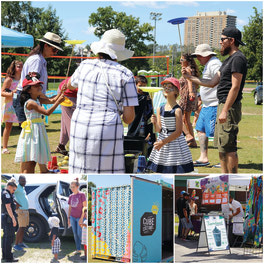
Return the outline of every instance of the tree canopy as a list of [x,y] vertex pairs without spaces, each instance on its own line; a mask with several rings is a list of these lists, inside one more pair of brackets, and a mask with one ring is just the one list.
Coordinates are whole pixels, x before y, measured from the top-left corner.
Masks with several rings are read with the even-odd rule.
[[[114,11],[112,7],[109,6],[104,8],[100,6],[97,10],[97,13],[92,13],[89,18],[88,23],[94,27],[96,27],[95,31],[95,35],[99,37],[103,35],[105,31],[115,28],[120,30],[126,37],[126,47],[134,51],[134,56],[144,56],[149,55],[148,47],[145,43],[145,41],[153,41],[152,31],[153,27],[149,23],[145,23],[141,24],[139,18],[136,18],[131,15],[127,16],[125,12],[118,12]],[[131,60],[125,61],[121,63],[126,66],[136,74],[137,70],[139,70],[143,67],[149,66],[147,60],[140,59],[138,60]]]
[[[46,32],[52,32],[58,34],[61,38],[63,40],[67,39],[67,35],[62,27],[62,22],[56,14],[56,10],[49,6],[47,10],[44,10],[44,8],[37,8],[32,6],[31,2],[27,1],[5,1],[1,3],[1,22],[3,26],[25,33],[29,34],[33,36],[36,44],[36,39],[38,39],[45,35]],[[56,59],[47,59],[47,63],[48,75],[56,75],[65,76],[67,70],[68,60]],[[24,62],[28,57],[23,57],[11,56],[3,55],[2,58],[2,72],[6,72],[7,69],[12,61],[16,59],[20,60]],[[30,49],[26,48],[9,48],[5,50],[6,52],[25,53],[29,53]],[[71,51],[71,47],[65,47],[65,43],[62,41],[62,45],[63,52],[60,51],[58,55],[69,55]],[[71,69],[76,68],[76,66],[72,65]]]
[[256,7],[253,7],[254,11],[254,15],[250,17],[248,25],[244,26],[242,34],[243,36],[243,42],[245,42],[246,46],[241,47],[241,51],[243,52],[246,57],[248,61],[248,68],[247,79],[252,80],[262,81],[263,71],[263,13],[258,11]]

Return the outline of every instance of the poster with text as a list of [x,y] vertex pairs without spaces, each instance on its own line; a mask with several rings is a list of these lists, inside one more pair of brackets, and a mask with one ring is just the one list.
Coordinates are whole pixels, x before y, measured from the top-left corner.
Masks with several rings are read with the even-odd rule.
[[208,247],[209,251],[229,250],[229,246],[224,217],[222,216],[204,216],[205,226],[208,244]]
[[227,204],[228,202],[228,193],[229,183],[228,185],[229,180],[229,176],[227,175],[224,175],[220,176],[208,177],[201,179],[200,184],[202,191],[202,204],[206,205],[207,204]]

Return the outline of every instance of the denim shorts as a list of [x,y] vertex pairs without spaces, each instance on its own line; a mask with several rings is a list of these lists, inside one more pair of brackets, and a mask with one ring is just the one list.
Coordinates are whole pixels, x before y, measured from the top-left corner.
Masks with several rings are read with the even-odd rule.
[[207,137],[213,137],[214,135],[215,127],[217,112],[217,106],[210,106],[208,107],[203,107],[200,112],[199,117],[197,121],[195,129],[198,131],[200,131],[206,134]]
[[17,91],[17,98],[13,98],[13,106],[15,110],[16,114],[17,117],[20,123],[24,121],[26,121],[26,117],[24,111],[24,107],[20,105],[20,97],[21,91]]
[[181,221],[183,228],[188,229],[194,228],[193,227],[190,216],[189,217],[189,224],[184,216],[184,218],[181,218]]

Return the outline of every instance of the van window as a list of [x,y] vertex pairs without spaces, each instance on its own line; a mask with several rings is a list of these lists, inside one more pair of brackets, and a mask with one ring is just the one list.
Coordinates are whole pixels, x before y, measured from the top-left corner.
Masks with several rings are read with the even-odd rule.
[[66,183],[62,182],[60,182],[59,189],[59,194],[66,197],[69,197],[72,192],[71,191],[69,187],[70,187],[70,185]]
[[33,191],[40,186],[38,185],[34,186],[25,186],[25,190],[27,195]]

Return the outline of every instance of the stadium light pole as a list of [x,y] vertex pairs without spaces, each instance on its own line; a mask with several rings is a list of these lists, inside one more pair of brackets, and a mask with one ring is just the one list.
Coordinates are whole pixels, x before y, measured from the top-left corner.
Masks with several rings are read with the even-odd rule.
[[162,19],[161,17],[162,13],[151,12],[150,15],[150,19],[153,20],[154,20],[154,36],[153,51],[153,65],[154,67],[155,60],[154,55],[155,57],[155,53],[156,37],[156,22],[157,20],[161,20]]

